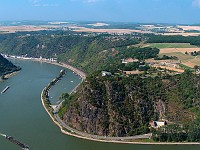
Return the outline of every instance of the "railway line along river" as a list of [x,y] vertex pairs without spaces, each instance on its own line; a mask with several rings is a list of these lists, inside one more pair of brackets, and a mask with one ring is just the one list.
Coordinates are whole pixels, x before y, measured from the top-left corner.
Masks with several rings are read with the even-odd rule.
[[[99,150],[122,150],[120,149],[131,150],[137,149],[140,150],[178,150],[176,149],[187,150],[185,149],[195,150],[199,149],[199,145],[135,145],[127,144],[105,143],[97,142],[81,139],[66,135],[62,134],[59,127],[54,124],[44,109],[41,103],[40,96],[41,92],[46,85],[54,78],[58,75],[62,67],[45,63],[36,62],[24,60],[12,60],[14,64],[20,66],[22,69],[17,75],[3,82],[0,82],[0,91],[2,91],[5,87],[9,86],[10,88],[4,93],[0,94],[0,132],[10,135],[19,140],[24,142],[29,145],[31,150]],[[71,70],[67,70],[66,74],[63,79],[54,86],[50,91],[50,97],[53,102],[57,103],[59,95],[64,92],[69,92],[81,82],[80,77],[75,75]],[[19,150],[20,148],[6,140],[2,137],[0,137],[0,150]]]

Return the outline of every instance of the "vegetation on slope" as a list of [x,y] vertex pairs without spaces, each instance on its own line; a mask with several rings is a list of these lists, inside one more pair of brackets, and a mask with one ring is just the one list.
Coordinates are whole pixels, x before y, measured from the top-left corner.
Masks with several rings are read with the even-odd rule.
[[200,36],[187,36],[189,37],[181,36],[172,36],[156,35],[147,35],[148,38],[147,43],[190,43],[192,45],[200,46]]
[[[194,136],[193,133],[198,133],[199,126],[193,121],[199,121],[200,113],[198,110],[200,101],[198,96],[200,92],[199,85],[199,76],[187,71],[181,75],[171,76],[167,75],[161,76],[152,75],[147,77],[143,75],[128,76],[116,75],[118,71],[139,69],[141,65],[146,67],[142,68],[146,71],[150,68],[144,63],[145,59],[152,58],[158,58],[159,49],[155,48],[142,48],[134,47],[128,48],[127,46],[140,42],[132,37],[127,35],[109,35],[105,34],[97,35],[91,35],[87,34],[77,35],[67,32],[57,32],[46,32],[26,34],[21,33],[5,35],[0,35],[0,51],[6,53],[20,55],[26,55],[34,57],[57,57],[59,61],[64,61],[82,69],[91,74],[80,87],[77,93],[69,96],[64,94],[61,98],[65,100],[62,107],[59,112],[60,117],[69,125],[79,130],[93,134],[113,136],[124,136],[140,134],[149,132],[149,121],[163,119],[167,119],[175,124],[175,126],[169,126],[166,130],[161,127],[159,131],[154,131],[154,140],[159,141],[191,141],[195,138],[199,139],[199,136]],[[157,43],[164,43],[168,42],[177,43],[189,43],[195,45],[200,45],[198,38],[177,36],[171,37],[148,35],[148,42]],[[139,62],[135,62],[131,64],[122,64],[122,59],[131,58],[139,59]],[[100,70],[110,71],[114,76],[101,77]],[[184,136],[186,131],[188,137]],[[182,134],[177,136],[177,132]],[[189,125],[185,123],[190,121]],[[179,137],[183,135],[183,139]],[[168,138],[173,135],[173,138]],[[171,133],[169,131],[176,131]]]
[[[97,67],[101,68],[104,63],[108,60],[107,54],[110,54],[110,49],[118,47],[125,47],[129,45],[137,44],[139,41],[134,39],[130,36],[117,36],[119,35],[114,36],[105,34],[101,35],[90,35],[86,34],[78,35],[74,33],[68,32],[56,32],[52,32],[45,34],[42,32],[37,34],[35,33],[27,34],[23,33],[0,35],[0,52],[5,53],[17,55],[26,55],[30,57],[39,57],[41,56],[47,58],[57,57],[59,61],[66,62],[75,66],[81,68],[87,72],[89,72]],[[114,55],[111,49],[111,56]]]
[[11,73],[20,69],[21,68],[17,67],[11,63],[11,62],[6,59],[1,55],[0,56],[0,76],[10,73]]
[[[183,126],[187,126],[189,122],[194,122],[198,116],[193,110],[199,108],[199,103],[200,101],[198,96],[200,92],[200,80],[199,76],[195,75],[188,71],[184,73],[176,76],[157,77],[151,78],[153,77],[144,78],[137,76],[122,77],[118,76],[102,77],[99,72],[88,77],[85,83],[83,83],[78,91],[75,95],[70,96],[70,101],[66,100],[67,102],[63,104],[62,108],[58,114],[65,120],[67,124],[79,130],[93,134],[115,136],[124,136],[140,134],[149,132],[149,120],[168,119],[176,124],[183,124]],[[175,112],[171,112],[173,105],[178,105],[183,107],[177,107]],[[156,135],[162,131],[158,130],[155,134]],[[188,129],[188,132],[194,132]],[[160,141],[156,137],[155,140]],[[187,139],[181,139],[184,141]]]
[[[115,136],[121,136],[134,135],[149,132],[148,124],[151,119],[158,119],[158,112],[155,112],[156,102],[161,101],[165,101],[164,89],[162,87],[162,81],[157,78],[153,78],[143,79],[137,76],[133,77],[101,77],[101,75],[93,75],[87,78],[87,82],[83,83],[79,91],[75,96],[71,96],[71,103],[69,103],[60,110],[59,115],[65,120],[67,124],[79,130],[87,132],[93,134]],[[63,113],[62,109],[67,110],[67,113]],[[159,88],[160,92],[152,92],[158,90]],[[68,106],[68,109],[64,108]]]

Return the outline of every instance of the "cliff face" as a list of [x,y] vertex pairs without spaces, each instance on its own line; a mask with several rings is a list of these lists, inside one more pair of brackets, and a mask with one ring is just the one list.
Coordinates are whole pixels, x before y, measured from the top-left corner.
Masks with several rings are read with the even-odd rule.
[[86,81],[80,86],[78,92],[74,95],[71,96],[65,101],[63,106],[59,113],[63,120],[70,126],[81,131],[93,134],[107,136],[127,136],[145,133],[149,131],[148,127],[149,121],[153,120],[166,119],[172,122],[182,124],[191,122],[200,117],[199,114],[194,112],[194,110],[199,110],[200,104],[199,94],[200,92],[200,76],[186,71],[185,73],[164,79],[160,77],[153,77],[143,78],[138,76],[122,77],[113,76],[107,77],[102,77],[99,75],[88,76]]
[[[107,136],[125,136],[138,134],[142,133],[146,133],[148,130],[148,124],[151,119],[157,119],[160,113],[164,116],[163,112],[165,109],[165,103],[164,105],[165,97],[161,93],[151,92],[159,88],[162,92],[162,84],[160,80],[156,81],[155,79],[144,80],[138,77],[129,78],[111,77],[108,79],[100,77],[92,77],[85,82],[80,88],[78,93],[78,98],[75,98],[68,108],[66,113],[63,116],[64,121],[70,126],[77,129],[88,133]],[[158,84],[152,84],[156,82]]]
[[10,73],[14,71],[21,69],[19,68],[14,65],[9,61],[6,59],[1,55],[0,56],[0,76],[4,75],[5,74]]

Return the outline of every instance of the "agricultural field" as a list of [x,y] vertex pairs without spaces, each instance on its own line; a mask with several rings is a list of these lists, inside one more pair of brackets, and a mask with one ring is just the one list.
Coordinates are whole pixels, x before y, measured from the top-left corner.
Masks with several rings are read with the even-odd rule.
[[33,31],[39,31],[48,30],[51,28],[47,26],[46,27],[44,26],[38,26],[30,25],[28,26],[0,26],[0,32],[3,33],[13,33],[18,32]]
[[149,46],[147,47],[153,47],[154,49],[154,47],[159,49],[168,48],[197,48],[197,46],[191,45],[188,43],[153,43],[149,44],[146,44],[145,47]]
[[[195,46],[188,43],[149,43],[147,44],[143,44],[142,47],[154,47],[160,49],[159,57],[162,57],[164,55],[171,56],[175,56],[179,59],[181,64],[184,66],[191,68],[194,68],[195,65],[200,66],[200,56],[193,56],[189,53],[196,51],[200,51],[200,47]],[[189,54],[184,54],[187,52]],[[169,69],[169,68],[167,69],[172,70],[174,69]],[[166,63],[166,60],[165,61]]]
[[189,52],[188,53],[196,51],[200,51],[200,48],[163,48],[161,49],[160,50],[160,54],[173,53],[178,53],[176,52],[181,53],[185,54],[185,52]]
[[153,43],[151,44],[145,44],[144,47],[155,47],[159,49],[160,49],[160,51],[159,56],[162,57],[164,55],[171,56],[175,56],[180,60],[183,65],[193,68],[196,65],[200,66],[200,56],[191,56],[190,54],[186,55],[185,52],[191,53],[192,52],[196,51],[200,51],[200,47],[195,46],[188,43]]
[[160,53],[159,56],[165,55],[170,56],[175,56],[180,60],[183,65],[193,68],[196,65],[200,66],[200,56],[191,56],[190,54],[186,55],[185,53],[186,51],[189,52],[200,51],[200,49],[198,48],[168,48],[164,49],[160,49]]

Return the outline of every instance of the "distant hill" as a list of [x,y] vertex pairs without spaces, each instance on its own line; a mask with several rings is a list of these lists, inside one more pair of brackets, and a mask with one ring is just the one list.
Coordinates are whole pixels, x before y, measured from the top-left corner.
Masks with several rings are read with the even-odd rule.
[[20,69],[20,68],[14,65],[9,61],[6,59],[1,55],[0,56],[0,76],[10,73],[11,73]]

